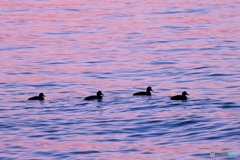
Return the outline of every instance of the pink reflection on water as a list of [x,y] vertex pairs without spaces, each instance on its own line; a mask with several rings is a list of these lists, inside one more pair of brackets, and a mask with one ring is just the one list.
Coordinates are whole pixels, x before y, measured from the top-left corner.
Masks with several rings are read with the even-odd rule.
[[[114,151],[116,154],[97,154],[99,159],[107,159],[111,158],[116,159],[143,159],[152,158],[171,159],[176,159],[180,157],[182,159],[191,158],[190,154],[191,155],[196,154],[208,154],[213,151],[222,151],[222,146],[231,149],[227,151],[237,151],[238,148],[230,143],[219,142],[212,144],[207,141],[202,142],[197,144],[189,143],[180,144],[176,146],[169,146],[163,145],[153,146],[147,142],[141,142],[137,144],[130,144],[127,146],[122,146],[117,142],[113,142],[107,143],[109,142],[87,143],[82,140],[87,140],[85,136],[83,139],[78,137],[79,138],[75,138],[69,139],[68,143],[64,142],[59,142],[47,140],[42,140],[44,139],[38,141],[33,139],[26,140],[25,142],[10,142],[1,145],[23,146],[21,147],[30,148],[34,150],[45,152],[49,152],[56,151],[67,151],[71,152],[88,151],[97,151],[101,152],[110,151]],[[141,150],[141,152],[151,152],[155,154],[142,154],[124,153],[124,157],[121,153],[115,151],[126,150],[130,149],[134,149]],[[167,141],[159,140],[158,143],[164,143]],[[16,158],[16,156],[12,155],[13,158]],[[74,155],[77,157],[79,155]]]
[[[74,97],[83,97],[89,94],[94,94],[95,90],[112,91],[125,89],[130,91],[123,94],[130,97],[134,86],[142,86],[155,85],[153,94],[153,98],[167,98],[172,95],[180,94],[181,90],[175,90],[176,88],[185,87],[178,83],[174,83],[171,76],[161,75],[157,77],[151,76],[140,81],[135,81],[126,76],[125,79],[116,77],[118,71],[125,72],[129,70],[141,71],[150,70],[162,71],[167,68],[195,68],[209,65],[210,71],[212,66],[222,66],[215,71],[228,70],[229,74],[236,73],[232,66],[237,66],[237,62],[226,63],[226,59],[233,55],[232,60],[240,57],[237,51],[226,50],[226,56],[218,51],[195,51],[202,48],[214,48],[218,43],[204,38],[209,37],[231,41],[239,41],[240,33],[239,22],[239,7],[223,9],[227,4],[238,2],[236,0],[202,1],[155,1],[151,0],[134,2],[130,1],[83,1],[75,0],[59,1],[37,1],[11,2],[1,1],[1,10],[10,12],[3,12],[0,16],[2,22],[8,22],[1,26],[2,32],[0,36],[4,48],[8,48],[1,54],[0,66],[4,70],[0,74],[2,83],[38,85],[51,83],[62,84],[68,83],[77,85],[54,90],[51,86],[42,90],[47,92],[47,101],[69,96]],[[127,153],[115,152],[109,156],[107,153],[99,155],[98,159],[160,159],[177,159],[180,155],[184,159],[193,159],[190,155],[208,153],[212,151],[222,151],[223,147],[236,151],[239,149],[236,143],[200,141],[196,143],[178,143],[178,146],[170,145],[155,145],[150,141],[140,141],[135,144],[130,144],[126,146],[125,142],[92,142],[96,140],[106,140],[105,136],[79,136],[68,137],[65,142],[61,142],[43,139],[26,138],[11,142],[1,142],[2,149],[7,145],[20,146],[40,151],[51,151],[55,150],[72,152],[94,150],[102,152],[107,151],[115,151],[133,149],[137,149],[143,152],[155,152],[150,155],[131,152]],[[240,85],[236,82],[213,82],[211,78],[198,83],[194,81],[187,84],[191,98],[196,99],[208,91],[193,90],[197,87],[216,89]],[[181,108],[176,108],[181,113],[166,111],[159,113],[158,118],[185,116],[193,114]],[[36,120],[62,118],[68,120],[73,118],[68,115],[41,115],[29,116],[22,119]],[[195,113],[199,116],[210,117],[224,117],[239,116],[238,113],[217,111],[213,113]],[[117,73],[111,77],[101,81],[95,78],[84,76],[83,72],[100,74],[104,72]],[[210,6],[217,7],[208,14],[195,13],[191,14],[182,12],[187,9],[200,9],[202,4],[206,9]],[[124,117],[128,119],[140,115],[141,111],[133,113],[120,113],[113,115],[103,112],[102,115],[111,118],[115,116]],[[174,49],[193,49],[192,53],[184,52],[183,56],[163,51]],[[175,61],[179,59],[182,61],[175,64],[152,65],[146,62],[156,61],[158,62]],[[157,137],[153,143],[171,143],[172,139]],[[37,92],[39,88],[29,87],[20,89],[22,93]],[[152,14],[156,12],[165,12],[170,11],[175,7],[179,14]],[[15,110],[1,116],[9,116],[25,112],[25,110]],[[81,115],[77,113],[72,116],[88,119],[95,117],[91,115]],[[11,94],[2,101],[6,102],[16,99]],[[90,64],[86,62],[97,61],[106,61],[107,65],[103,63],[99,64]],[[17,99],[26,100],[31,95],[19,95]],[[29,49],[23,48],[16,50],[7,49],[21,46],[33,47]],[[218,90],[214,90],[215,94],[208,97],[219,99]],[[179,27],[190,27],[186,30],[174,29],[168,26]],[[198,41],[183,41],[187,38],[198,38]],[[116,139],[124,139],[126,135],[116,135]],[[168,43],[148,43],[157,41],[168,41]],[[19,158],[18,155],[9,155],[5,157]],[[9,135],[7,139],[15,139],[15,135]],[[180,80],[190,80],[186,75]],[[65,9],[79,9],[79,11],[70,11]],[[125,3],[136,3],[129,7]],[[57,93],[66,90],[71,93]],[[151,50],[160,54],[150,54]],[[172,90],[162,92],[162,88]],[[44,70],[51,74],[40,73]],[[29,71],[34,74],[22,74]],[[14,85],[9,91],[15,91]],[[16,106],[24,104],[16,102]],[[218,57],[212,52],[218,52]],[[61,64],[51,64],[59,61]],[[33,103],[36,109],[42,105],[37,106]],[[176,70],[167,70],[168,73]],[[1,93],[6,89],[1,88]],[[17,75],[9,75],[13,72]],[[233,97],[239,98],[238,94]],[[197,59],[200,63],[195,63]],[[81,104],[81,99],[77,102]]]

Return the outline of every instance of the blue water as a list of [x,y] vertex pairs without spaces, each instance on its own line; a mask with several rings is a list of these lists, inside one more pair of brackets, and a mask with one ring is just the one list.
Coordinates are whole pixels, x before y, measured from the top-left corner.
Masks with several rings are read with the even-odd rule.
[[[0,10],[1,16],[0,22],[1,26],[0,45],[1,88],[0,97],[0,160],[44,160],[48,159],[115,160],[131,160],[135,159],[154,160],[164,159],[168,160],[179,159],[187,160],[198,159],[239,159],[239,156],[210,157],[210,152],[236,152],[240,155],[240,75],[240,56],[239,52],[240,32],[240,4],[237,0],[227,1],[149,1],[130,2],[126,1],[61,1],[56,2],[48,1],[27,1],[20,2],[8,1],[1,2]],[[84,101],[84,97],[95,94],[100,89],[105,96],[102,101]],[[170,97],[181,93],[186,90],[190,95],[187,101],[171,101]],[[151,97],[131,96],[136,92],[145,91],[147,86],[151,86],[154,90]],[[42,91],[46,96],[44,101],[27,101],[29,97],[38,95]]]

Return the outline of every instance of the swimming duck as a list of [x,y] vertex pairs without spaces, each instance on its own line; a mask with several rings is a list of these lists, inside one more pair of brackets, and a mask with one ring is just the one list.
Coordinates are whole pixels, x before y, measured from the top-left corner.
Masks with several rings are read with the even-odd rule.
[[95,100],[96,99],[101,100],[102,99],[102,95],[103,95],[101,91],[98,91],[96,94],[96,95],[89,96],[84,99],[85,100]]
[[28,99],[29,100],[44,100],[45,95],[42,93],[40,93],[39,96],[35,96]]
[[149,91],[153,91],[151,87],[150,86],[146,88],[146,92],[138,92],[133,94],[133,96],[143,95],[150,96],[151,96],[151,92]]
[[182,91],[182,95],[178,95],[174,96],[171,97],[171,100],[187,100],[187,96],[185,95],[189,95],[185,90],[183,93]]

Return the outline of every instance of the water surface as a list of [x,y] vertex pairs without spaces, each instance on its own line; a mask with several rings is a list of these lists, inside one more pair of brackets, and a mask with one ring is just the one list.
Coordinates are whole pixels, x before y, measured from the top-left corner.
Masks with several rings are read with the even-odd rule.
[[[240,89],[239,85],[240,61],[239,46],[240,38],[240,4],[237,0],[201,1],[188,1],[184,0],[174,1],[155,1],[151,0],[141,1],[107,1],[103,0],[85,1],[72,0],[66,1],[33,0],[17,1],[6,0],[1,2],[0,13],[1,20],[0,49],[1,54],[0,63],[1,70],[0,115],[0,159],[6,160],[47,159],[82,159],[86,160],[99,159],[103,160],[116,159],[131,160],[135,159],[154,160],[164,159],[168,160],[177,159],[191,160],[196,159],[214,159],[209,156],[209,152],[240,152]],[[132,97],[133,92],[143,91],[150,85],[154,91],[152,97]],[[170,97],[186,90],[190,94],[188,101],[171,101]],[[102,101],[84,101],[85,96],[94,95],[100,89],[105,96]],[[47,99],[43,102],[35,101],[27,101],[28,98],[39,94],[41,91],[45,94]],[[223,159],[237,159],[240,157],[223,157]]]

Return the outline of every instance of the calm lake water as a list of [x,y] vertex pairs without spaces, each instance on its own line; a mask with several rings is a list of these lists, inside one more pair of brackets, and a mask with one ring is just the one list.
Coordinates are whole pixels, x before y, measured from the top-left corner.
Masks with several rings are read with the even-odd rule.
[[[172,160],[176,159],[189,160],[197,159],[202,160],[214,158],[210,157],[210,152],[236,152],[240,154],[240,22],[240,0],[197,1],[177,0],[162,1],[150,0],[133,1],[127,0],[116,1],[98,0],[60,0],[56,1],[44,0],[1,0],[0,11],[0,55],[0,78],[0,160],[44,160],[48,159],[85,160],[132,160],[136,159],[147,160]],[[186,90],[190,94],[188,101],[171,101],[170,97]],[[151,97],[132,97],[133,92],[145,91],[147,86],[151,86],[154,90]],[[84,101],[85,96],[94,95],[100,89],[105,96],[102,101]],[[39,94],[42,91],[46,97],[45,102],[33,101],[27,101],[28,98]],[[225,156],[214,159],[239,159],[240,156],[230,157]]]

